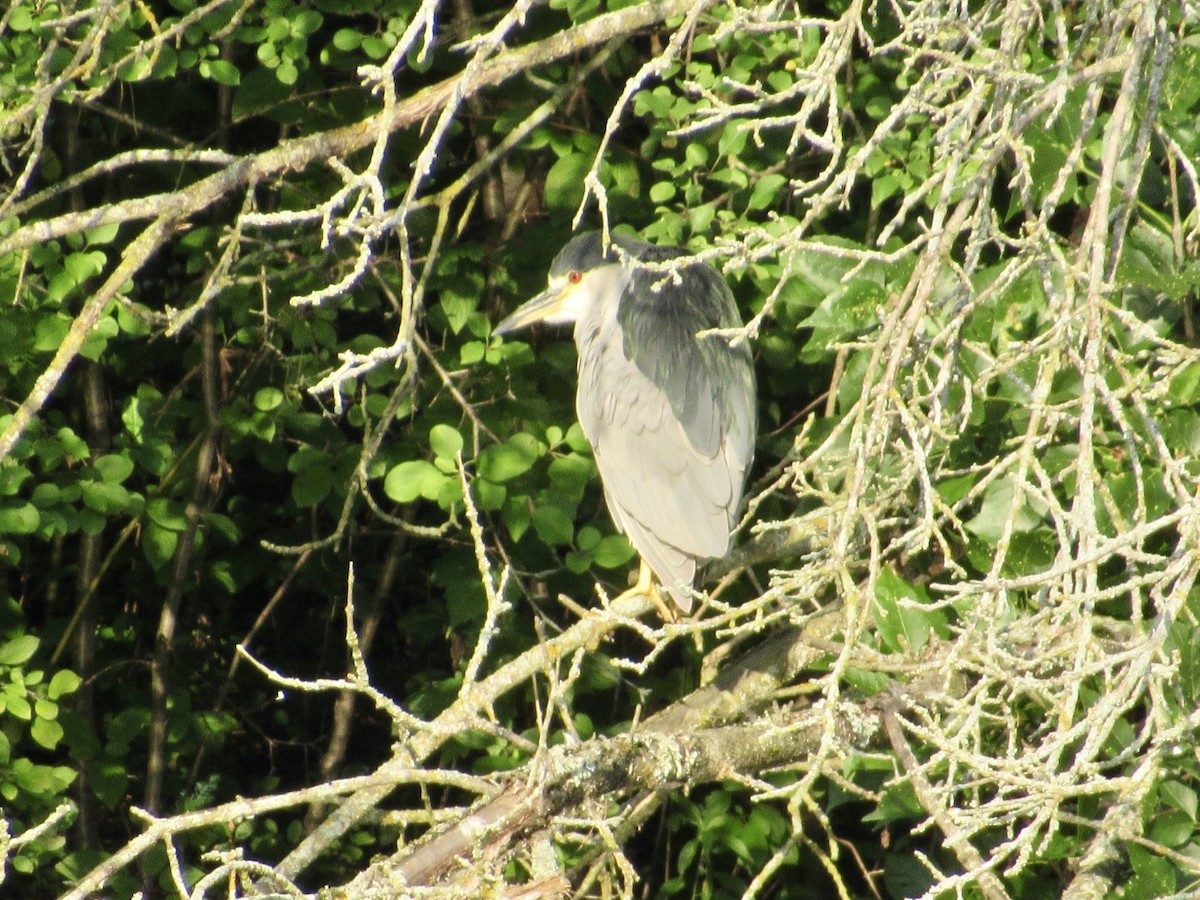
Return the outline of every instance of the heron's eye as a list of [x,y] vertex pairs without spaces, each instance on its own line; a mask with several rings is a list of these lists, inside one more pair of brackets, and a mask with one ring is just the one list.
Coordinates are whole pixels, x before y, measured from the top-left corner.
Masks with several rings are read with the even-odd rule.
[[581,281],[583,276],[581,272],[577,271],[572,271],[567,276],[569,283],[573,284],[577,284]]

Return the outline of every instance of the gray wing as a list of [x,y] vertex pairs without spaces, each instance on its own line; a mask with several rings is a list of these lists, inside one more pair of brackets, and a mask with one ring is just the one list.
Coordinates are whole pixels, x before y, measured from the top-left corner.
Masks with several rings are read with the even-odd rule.
[[664,302],[638,279],[662,280],[662,273],[633,272],[616,316],[620,333],[602,328],[576,331],[580,347],[580,375],[577,406],[582,428],[592,444],[612,517],[681,608],[687,611],[697,562],[726,555],[752,453],[757,420],[752,360],[747,347],[732,348],[722,337],[695,338],[700,329],[740,325],[731,294],[721,277],[708,266],[693,266],[683,271],[686,302]]

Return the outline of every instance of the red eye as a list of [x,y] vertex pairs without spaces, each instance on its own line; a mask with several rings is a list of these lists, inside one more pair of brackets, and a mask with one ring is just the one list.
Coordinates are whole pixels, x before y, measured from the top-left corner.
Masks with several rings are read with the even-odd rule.
[[568,281],[572,284],[577,284],[581,281],[583,276],[581,272],[577,271],[573,271],[568,274]]

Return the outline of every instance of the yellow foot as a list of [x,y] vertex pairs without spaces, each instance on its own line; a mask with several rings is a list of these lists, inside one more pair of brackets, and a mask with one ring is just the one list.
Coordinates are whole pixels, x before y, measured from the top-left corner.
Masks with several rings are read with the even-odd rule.
[[643,560],[640,564],[638,579],[635,584],[616,598],[613,602],[619,602],[624,599],[636,596],[646,596],[651,599],[664,622],[674,623],[678,621],[678,615],[675,609],[665,601],[651,571]]

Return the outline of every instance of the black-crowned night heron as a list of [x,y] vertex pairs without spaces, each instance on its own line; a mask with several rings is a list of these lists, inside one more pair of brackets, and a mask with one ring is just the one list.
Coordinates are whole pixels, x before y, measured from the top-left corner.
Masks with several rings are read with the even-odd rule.
[[535,322],[573,323],[578,355],[577,417],[592,446],[611,516],[642,559],[636,592],[650,595],[662,609],[652,575],[685,614],[692,608],[692,589],[698,564],[727,555],[753,453],[756,430],[756,389],[751,353],[744,340],[734,345],[722,334],[699,335],[705,330],[739,328],[742,323],[729,288],[719,273],[706,263],[684,262],[676,266],[644,266],[687,255],[682,248],[657,246],[617,233],[606,248],[599,232],[586,232],[569,241],[551,264],[547,290],[525,303],[499,324],[494,333],[504,334]]

